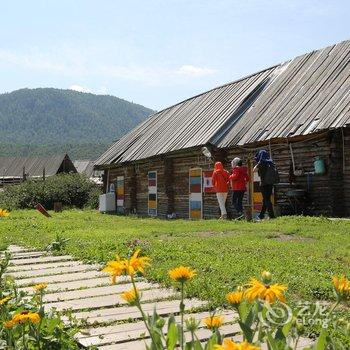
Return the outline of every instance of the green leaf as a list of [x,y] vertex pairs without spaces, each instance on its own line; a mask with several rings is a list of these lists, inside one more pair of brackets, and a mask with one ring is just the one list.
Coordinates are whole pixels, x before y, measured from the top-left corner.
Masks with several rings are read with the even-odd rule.
[[172,350],[175,348],[177,341],[178,335],[178,331],[177,326],[175,322],[172,322],[169,326],[168,332],[167,334],[166,345],[168,350]]
[[314,347],[315,350],[325,350],[327,345],[327,337],[328,335],[326,330],[324,329],[323,328],[318,339]]
[[239,324],[241,328],[244,335],[245,340],[249,341],[247,342],[252,342],[253,338],[253,334],[254,334],[253,330],[247,325],[243,322],[242,321],[238,321]]

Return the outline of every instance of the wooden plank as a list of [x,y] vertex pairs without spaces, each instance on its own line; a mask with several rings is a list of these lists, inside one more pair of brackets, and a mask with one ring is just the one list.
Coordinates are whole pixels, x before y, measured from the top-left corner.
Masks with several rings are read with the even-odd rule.
[[[150,343],[149,338],[144,340],[138,340],[102,346],[99,347],[100,350],[145,350],[145,345]],[[223,325],[220,329],[221,335],[228,337],[232,337],[236,341],[242,341],[242,336],[236,334],[239,332],[239,328],[237,324],[229,325]],[[199,340],[202,341],[209,339],[212,334],[212,331],[203,328],[198,330],[196,334]],[[191,339],[191,335],[189,332],[185,332],[185,338],[188,343]]]
[[[111,279],[106,276],[101,276],[92,279],[80,280],[76,281],[64,282],[56,282],[58,283],[53,282],[48,284],[46,291],[47,293],[51,293],[61,291],[65,291],[96,287],[100,286],[104,286],[111,285]],[[130,279],[126,277],[121,277],[118,279],[118,283],[130,282]],[[19,288],[19,290],[32,291],[32,287],[25,287],[23,288]]]
[[79,261],[71,260],[69,261],[61,261],[50,263],[42,263],[44,264],[39,263],[26,265],[17,265],[9,266],[7,270],[10,273],[22,271],[33,271],[43,269],[49,269],[54,268],[71,266],[72,267],[80,265],[84,264],[83,263]]
[[27,265],[39,263],[54,262],[62,261],[75,260],[69,255],[64,255],[60,256],[52,256],[42,257],[32,258],[18,259],[10,260],[10,264],[13,265]]
[[29,286],[34,284],[43,283],[51,283],[64,282],[75,281],[100,277],[104,276],[101,272],[97,271],[88,271],[86,272],[81,272],[64,274],[52,276],[39,277],[33,278],[27,278],[19,280],[17,280],[17,284],[19,287],[22,286]]
[[33,277],[48,276],[52,276],[67,273],[71,273],[78,272],[95,270],[96,271],[101,266],[97,265],[78,264],[77,266],[58,267],[46,269],[38,269],[27,271],[18,271],[14,272],[6,273],[6,275],[10,275],[18,280],[19,279],[23,279]]
[[[125,283],[123,284],[110,285],[102,287],[96,287],[74,291],[69,291],[54,293],[47,294],[43,297],[45,302],[55,302],[67,300],[97,296],[107,295],[119,293],[132,288],[132,283]],[[151,283],[145,282],[137,282],[136,285],[139,290],[159,288],[159,285]]]
[[[48,254],[46,253],[48,252],[43,252],[34,251],[30,252],[25,252],[11,253],[11,260],[16,260],[20,259],[33,258],[40,257]],[[4,255],[5,254],[0,254],[0,257],[3,257]]]
[[[96,327],[89,329],[82,330],[77,336],[79,343],[86,347],[91,346],[100,346],[106,344],[124,342],[129,341],[132,339],[134,340],[142,338],[141,334],[147,333],[147,331],[143,321],[138,322],[120,324],[104,327]],[[192,317],[199,321],[201,321],[210,314],[207,312],[200,312],[202,313],[186,314],[185,319]],[[229,322],[233,320],[237,315],[234,311],[226,311],[221,314],[225,317],[225,322]],[[178,323],[180,320],[180,316],[175,316],[175,319]],[[168,321],[168,318],[165,318],[166,325]],[[204,327],[204,326],[202,321],[200,327]]]
[[[52,309],[54,308],[59,311],[67,310],[69,309],[74,311],[78,310],[89,309],[99,309],[119,305],[123,305],[127,304],[125,300],[121,298],[121,294],[114,294],[110,295],[107,295],[91,297],[83,299],[78,299],[68,300],[61,302],[57,302],[47,303],[46,306],[47,309]],[[146,290],[142,292],[142,302],[148,302],[161,299],[166,299],[172,297],[176,297],[180,295],[176,291],[168,289],[153,289],[151,290]],[[79,295],[79,291],[77,291],[77,295]]]
[[[139,310],[135,307],[126,306],[117,307],[109,308],[98,310],[86,311],[73,313],[74,317],[78,319],[83,319],[88,324],[106,322],[121,321],[133,319],[140,319],[141,317]],[[168,315],[172,313],[178,313],[179,309],[179,300],[172,300],[170,301],[158,301],[154,303],[147,303],[143,305],[143,308],[146,313],[152,313],[155,305],[159,315]],[[190,310],[194,308],[206,306],[207,304],[206,302],[195,299],[185,299],[186,310]]]

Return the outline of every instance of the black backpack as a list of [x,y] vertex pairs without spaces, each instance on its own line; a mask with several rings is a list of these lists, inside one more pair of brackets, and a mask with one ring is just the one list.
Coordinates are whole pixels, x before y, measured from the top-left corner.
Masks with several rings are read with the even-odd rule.
[[268,185],[274,185],[279,183],[280,181],[279,174],[277,169],[276,166],[269,164],[266,167],[265,173],[264,176],[264,180],[263,182]]

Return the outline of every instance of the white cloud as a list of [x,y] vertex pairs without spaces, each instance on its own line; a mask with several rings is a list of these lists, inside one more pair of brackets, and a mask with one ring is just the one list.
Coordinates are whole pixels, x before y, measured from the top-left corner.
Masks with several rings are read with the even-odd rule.
[[89,88],[81,86],[81,85],[74,84],[70,86],[69,89],[72,90],[79,92],[90,93],[92,92]]
[[188,76],[199,77],[216,74],[217,71],[213,69],[208,68],[204,68],[191,65],[182,65],[176,72],[179,74]]
[[[152,86],[158,86],[166,84],[174,84],[184,77],[189,79],[207,76],[215,74],[217,71],[214,69],[187,64],[177,67],[171,67],[163,65],[146,66],[131,64],[124,65],[110,64],[92,50],[90,55],[88,48],[82,49],[63,46],[59,47],[50,48],[44,52],[35,47],[31,47],[24,52],[15,52],[8,50],[0,50],[0,63],[9,64],[13,66],[41,72],[48,72],[73,77],[78,80],[85,79],[88,77],[101,77],[109,79],[116,78],[131,81],[140,82]],[[73,84],[70,89],[83,92],[93,92],[99,94],[106,94],[106,88],[103,86],[99,88],[93,89],[76,84]]]

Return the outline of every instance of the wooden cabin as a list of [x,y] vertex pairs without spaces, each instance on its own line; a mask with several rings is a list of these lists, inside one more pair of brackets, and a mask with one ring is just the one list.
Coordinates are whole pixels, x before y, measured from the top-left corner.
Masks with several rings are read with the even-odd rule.
[[[210,181],[214,161],[221,160],[229,171],[230,162],[237,155],[252,169],[255,152],[263,148],[269,151],[280,173],[280,183],[274,187],[274,202],[276,211],[282,214],[301,213],[311,215],[350,216],[350,40],[301,56],[188,99],[154,114],[136,128],[113,144],[95,163],[95,168],[104,170],[104,190],[116,192],[117,212],[163,217],[194,218],[219,218],[219,208]],[[258,211],[261,204],[258,180],[252,176],[252,183],[244,201]],[[213,154],[211,160],[203,154],[203,146]],[[234,216],[229,195],[227,204],[229,215]]]
[[68,155],[66,154],[62,154],[60,155],[49,156],[43,157],[39,156],[33,157],[18,156],[10,157],[0,157],[0,187],[7,185],[17,184],[27,179],[36,179],[49,177],[61,173],[67,173],[71,172],[76,173],[77,171]]

